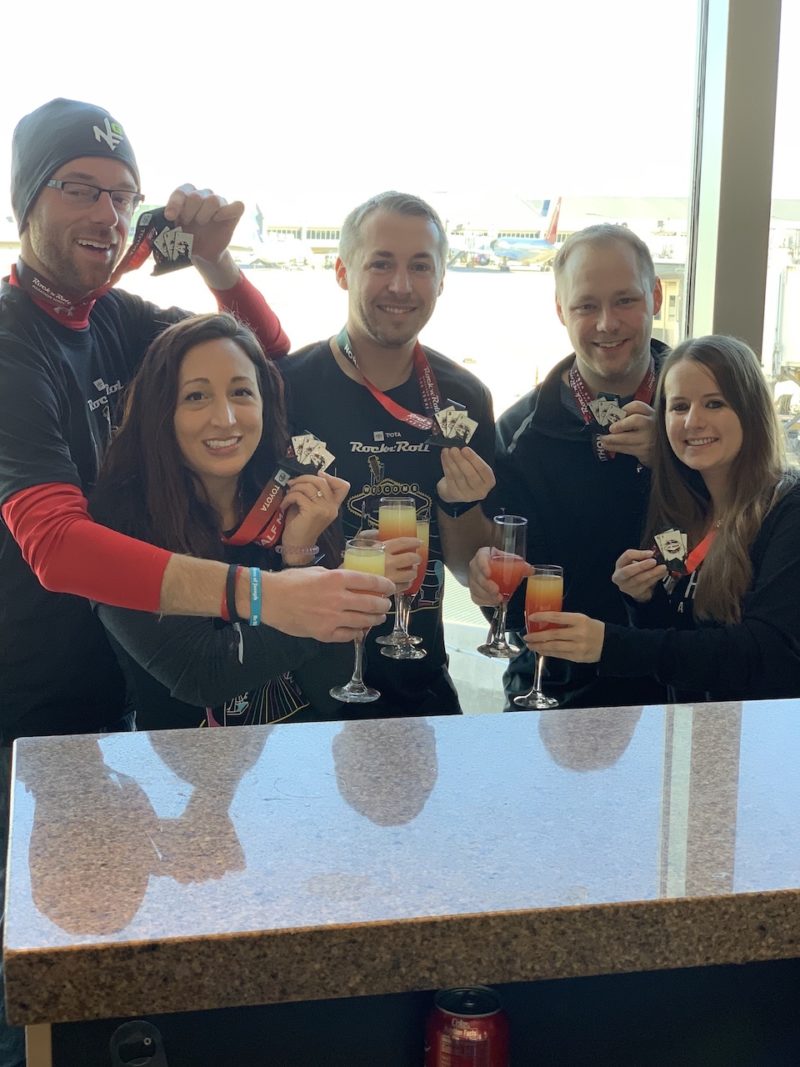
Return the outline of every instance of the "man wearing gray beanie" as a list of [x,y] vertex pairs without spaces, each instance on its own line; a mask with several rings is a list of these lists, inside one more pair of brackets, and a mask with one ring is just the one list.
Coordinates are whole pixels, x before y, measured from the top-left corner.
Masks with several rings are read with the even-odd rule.
[[[19,736],[126,729],[132,726],[122,673],[88,600],[144,611],[218,617],[223,613],[227,565],[173,554],[103,528],[90,519],[85,495],[95,483],[99,461],[120,415],[120,400],[152,338],[188,313],[175,308],[164,311],[110,285],[114,270],[121,260],[136,207],[142,200],[138,165],[125,128],[101,106],[58,98],[22,118],[14,132],[11,188],[21,245],[20,258],[0,287],[0,661],[0,855],[5,856],[10,741]],[[263,622],[295,636],[342,641],[353,638],[353,625],[364,629],[384,619],[391,585],[383,578],[315,568],[263,575]],[[281,357],[290,343],[260,293],[240,274],[227,248],[245,206],[184,184],[170,195],[164,213],[169,224],[192,235],[191,260],[223,308],[251,325],[268,355]],[[0,1024],[0,1067],[23,1063],[21,1035]],[[239,616],[249,616],[249,594],[244,570],[234,592]]]

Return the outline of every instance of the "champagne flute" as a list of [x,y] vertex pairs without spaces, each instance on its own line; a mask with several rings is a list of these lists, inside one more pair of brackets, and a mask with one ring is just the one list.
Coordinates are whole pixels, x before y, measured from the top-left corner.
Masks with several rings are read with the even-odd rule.
[[[381,542],[400,537],[416,537],[416,500],[412,497],[381,497],[379,502],[378,523],[378,536]],[[375,643],[384,646],[401,646],[406,639],[401,622],[401,604],[400,595],[396,591],[393,598],[394,604],[394,624],[391,633],[378,637]]]
[[525,555],[527,519],[521,516],[499,515],[493,518],[493,544],[490,550],[490,576],[500,589],[501,601],[495,611],[486,642],[477,648],[479,652],[491,658],[511,659],[518,655],[519,649],[508,643],[506,636],[506,619],[508,602],[528,570]]
[[[561,611],[563,598],[563,569],[558,565],[535,565],[533,574],[528,577],[527,582],[525,608],[526,630],[529,634],[547,629],[558,628],[556,624],[544,622],[532,622],[530,617],[533,613],[547,611]],[[541,687],[545,656],[537,654],[532,689],[527,693],[513,698],[513,704],[521,708],[537,710],[544,710],[558,706],[558,701],[544,693]]]
[[[335,699],[350,703],[367,703],[378,699],[381,695],[379,691],[366,685],[363,679],[363,656],[366,630],[354,639],[355,659],[353,675],[347,684],[329,689],[330,695]],[[384,571],[384,545],[379,541],[367,541],[363,539],[354,538],[346,542],[343,565],[345,569],[383,575]]]
[[397,600],[397,610],[403,642],[380,649],[382,655],[394,659],[412,660],[424,658],[427,654],[426,650],[413,646],[421,644],[421,638],[409,635],[408,628],[411,606],[424,581],[429,555],[429,547],[430,525],[429,520],[416,520],[416,535],[421,544],[418,550],[421,559],[415,578],[408,588],[404,590]]

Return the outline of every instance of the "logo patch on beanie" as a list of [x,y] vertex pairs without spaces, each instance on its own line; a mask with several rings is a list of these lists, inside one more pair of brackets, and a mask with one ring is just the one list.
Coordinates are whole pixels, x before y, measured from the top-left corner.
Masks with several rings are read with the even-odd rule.
[[124,132],[120,124],[112,121],[106,116],[104,123],[105,128],[103,129],[96,125],[92,126],[95,138],[98,142],[105,141],[110,149],[114,151],[124,138]]

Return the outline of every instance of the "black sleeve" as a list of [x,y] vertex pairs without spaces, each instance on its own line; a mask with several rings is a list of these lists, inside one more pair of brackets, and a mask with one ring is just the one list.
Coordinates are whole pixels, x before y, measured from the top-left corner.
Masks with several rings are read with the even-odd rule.
[[758,691],[790,690],[800,696],[800,494],[795,492],[779,504],[767,520],[754,548],[754,584],[743,600],[743,617],[739,624],[701,627],[695,630],[657,629],[635,630],[608,624],[599,668],[600,674],[623,677],[650,674],[660,682],[680,688],[729,691],[733,687],[742,694]]
[[104,625],[126,652],[145,670],[168,689],[173,697],[196,707],[220,705],[236,694],[256,688],[271,679],[299,667],[318,654],[320,646],[315,640],[291,637],[268,626],[221,626],[213,619],[204,617],[162,616],[98,604],[96,610]]
[[80,486],[81,479],[62,431],[65,415],[62,396],[45,357],[26,344],[6,339],[0,345],[0,505],[20,490],[38,484],[57,482]]

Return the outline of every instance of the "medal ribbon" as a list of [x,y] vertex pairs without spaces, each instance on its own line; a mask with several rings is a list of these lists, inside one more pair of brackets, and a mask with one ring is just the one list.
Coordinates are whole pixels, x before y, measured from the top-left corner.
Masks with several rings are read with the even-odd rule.
[[255,542],[269,548],[280,539],[284,519],[284,515],[279,509],[286,491],[286,482],[292,475],[279,465],[248,513],[234,531],[221,539],[224,544],[240,546]]
[[[574,363],[568,374],[568,383],[586,426],[595,421],[589,405],[593,398],[586,383]],[[652,405],[656,381],[654,358],[651,356],[648,369],[632,399]],[[597,457],[606,460],[617,458],[614,453],[605,453],[601,454],[601,450],[595,449]]]
[[703,562],[713,542],[717,532],[716,527],[712,527],[703,538],[687,556],[685,562],[686,572],[690,574]]
[[88,327],[89,316],[97,298],[104,290],[98,290],[82,300],[76,301],[56,289],[52,284],[20,260],[11,269],[9,281],[11,285],[25,291],[36,305],[53,319],[69,329],[78,330]]
[[438,425],[433,417],[440,410],[441,400],[438,384],[425,352],[417,340],[413,354],[413,364],[419,386],[426,415],[420,415],[411,411],[394,401],[367,379],[358,366],[347,331],[345,326],[336,338],[336,342],[342,353],[357,370],[364,385],[375,399],[392,417],[417,429],[438,432]]

